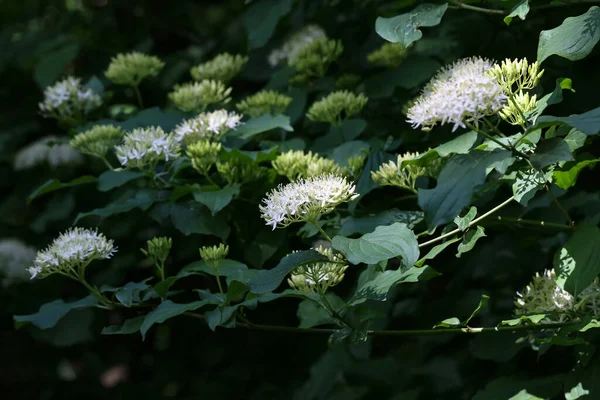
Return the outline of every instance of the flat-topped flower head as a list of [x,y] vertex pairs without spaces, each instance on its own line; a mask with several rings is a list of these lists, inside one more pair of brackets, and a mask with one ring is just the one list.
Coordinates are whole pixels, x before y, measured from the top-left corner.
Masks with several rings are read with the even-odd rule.
[[285,227],[295,222],[315,222],[319,216],[329,213],[342,203],[351,201],[359,196],[355,192],[355,186],[349,182],[343,177],[330,174],[307,178],[303,178],[286,185],[281,185],[270,192],[259,207],[263,218],[273,229],[277,227]]
[[63,122],[69,123],[75,120],[81,122],[81,119],[90,112],[99,107],[102,103],[101,97],[90,89],[81,84],[80,78],[69,76],[57,82],[53,85],[47,87],[44,91],[44,98],[43,102],[39,103],[39,108],[43,116],[56,119]]
[[315,262],[300,266],[291,272],[290,276],[287,281],[291,288],[307,293],[325,294],[328,288],[335,286],[343,280],[344,274],[349,265],[342,255],[333,253],[332,249],[321,246],[314,248],[315,251],[328,258],[329,261]]
[[241,112],[252,117],[257,117],[266,114],[277,115],[284,112],[292,102],[292,98],[276,91],[268,90],[263,90],[253,95],[247,97],[236,105],[236,108]]
[[[537,272],[531,283],[518,293],[514,303],[516,308],[515,315],[522,315],[552,313],[557,317],[558,321],[562,321],[566,319],[571,315],[575,301],[574,297],[565,290],[559,287],[556,281],[556,275],[554,270],[547,270],[541,275]],[[557,322],[553,319],[547,318],[543,322]]]
[[211,112],[205,112],[200,114],[193,118],[184,121],[175,128],[174,133],[177,141],[182,142],[188,145],[192,144],[201,140],[219,141],[223,136],[231,130],[236,128],[241,124],[241,120],[243,116],[235,113],[224,110],[218,110]]
[[467,122],[476,125],[481,118],[497,113],[503,107],[507,98],[503,89],[494,79],[486,73],[494,66],[491,61],[477,57],[473,57],[460,60],[438,72],[424,88],[421,95],[407,111],[407,121],[415,128],[420,127],[424,130],[429,130],[437,124],[443,125],[448,123],[453,124],[453,132],[459,127],[465,127]]
[[82,163],[84,159],[80,153],[73,148],[65,138],[61,138],[54,136],[47,136],[26,146],[17,153],[14,160],[14,166],[15,170],[23,170],[32,168],[39,165],[48,165],[53,168],[63,165],[77,165]]
[[268,58],[269,64],[274,67],[284,61],[294,57],[299,51],[318,38],[325,37],[326,35],[325,31],[317,25],[308,25],[292,35],[281,47],[271,52]]
[[43,278],[55,273],[61,273],[73,277],[81,276],[84,268],[92,261],[98,259],[109,259],[117,251],[112,240],[107,239],[104,235],[94,230],[76,227],[70,229],[63,233],[56,239],[45,249],[38,252],[32,266],[29,270],[32,279],[36,277]]
[[132,52],[125,54],[121,53],[111,59],[111,61],[105,73],[106,77],[117,84],[136,86],[144,79],[157,76],[165,64],[157,57],[138,52]]
[[132,131],[125,134],[122,144],[115,147],[117,157],[123,166],[129,168],[138,168],[143,169],[147,167],[152,168],[159,162],[164,161],[170,161],[180,156],[180,146],[172,133],[168,134],[163,131],[161,127],[148,127],[146,128],[137,128]]
[[28,267],[33,263],[37,253],[35,248],[27,245],[18,239],[7,238],[0,240],[0,278],[2,278],[2,286],[7,286],[20,281],[24,281],[29,279]]
[[307,116],[310,120],[320,122],[326,122],[337,126],[342,120],[358,114],[368,102],[368,98],[362,94],[357,95],[348,91],[336,91],[319,100],[312,104],[307,113]]
[[222,53],[210,60],[201,64],[191,68],[190,72],[195,81],[210,80],[218,80],[227,83],[233,79],[244,67],[248,61],[248,57],[237,54],[236,56],[229,53]]
[[168,95],[170,100],[174,103],[176,107],[182,111],[187,112],[195,111],[198,112],[204,110],[208,105],[220,103],[226,104],[231,100],[230,95],[232,89],[227,87],[223,82],[214,80],[205,80],[198,82],[188,83],[176,86],[172,92]]
[[88,130],[78,134],[72,139],[70,143],[73,148],[82,153],[101,158],[105,157],[109,151],[113,149],[121,140],[124,133],[121,128],[110,124],[106,125],[96,125]]

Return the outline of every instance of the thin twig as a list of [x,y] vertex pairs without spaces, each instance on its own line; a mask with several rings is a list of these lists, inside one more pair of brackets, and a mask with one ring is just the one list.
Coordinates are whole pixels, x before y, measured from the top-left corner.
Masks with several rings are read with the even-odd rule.
[[551,198],[554,203],[561,212],[566,218],[569,222],[570,226],[574,224],[568,212],[562,205],[556,197],[551,191],[548,185],[546,185],[545,188],[548,194]]
[[496,219],[498,222],[504,222],[516,224],[527,225],[541,227],[545,228],[568,229],[573,229],[573,225],[562,224],[543,221],[523,219],[521,218],[514,218],[499,216],[497,216]]
[[486,8],[469,5],[457,0],[450,0],[450,4],[451,3],[457,7],[460,8],[473,11],[490,14],[502,15],[506,14],[506,11],[502,10],[494,9],[488,9]]

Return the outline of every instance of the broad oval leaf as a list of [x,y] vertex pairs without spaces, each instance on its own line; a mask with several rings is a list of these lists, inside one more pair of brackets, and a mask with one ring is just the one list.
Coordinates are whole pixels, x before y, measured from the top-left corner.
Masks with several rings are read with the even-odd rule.
[[422,32],[418,29],[421,27],[431,27],[439,24],[448,6],[446,3],[438,5],[426,3],[418,6],[413,10],[407,13],[390,18],[385,18],[379,17],[376,21],[375,31],[384,39],[394,43],[400,43],[407,48],[412,43],[418,40],[422,37]]
[[395,223],[388,226],[381,226],[376,228],[374,232],[366,234],[357,239],[351,239],[341,236],[335,236],[332,241],[332,247],[343,253],[350,262],[354,264],[373,264],[399,256],[402,258],[402,263],[408,267],[412,267],[418,259],[419,255],[418,243],[415,234],[403,223]]
[[168,319],[178,316],[187,312],[196,310],[206,305],[215,303],[209,300],[205,300],[182,304],[175,303],[170,300],[166,300],[160,304],[157,308],[148,313],[140,327],[140,331],[143,339],[150,328],[155,324],[163,323]]
[[290,118],[285,115],[281,115],[273,116],[269,114],[266,114],[261,116],[253,118],[240,125],[236,130],[231,132],[230,135],[244,139],[249,139],[258,134],[269,131],[273,129],[280,128],[286,131],[294,131],[290,123]]
[[123,185],[128,182],[139,178],[145,175],[143,172],[130,170],[123,170],[117,171],[113,170],[109,170],[100,175],[98,179],[97,189],[104,192]]
[[66,183],[63,183],[56,179],[51,179],[49,180],[39,187],[27,197],[27,204],[31,203],[31,201],[40,196],[44,194],[66,188],[88,183],[96,182],[96,178],[92,176],[86,175],[87,176],[82,176],[71,181]]
[[58,322],[62,318],[72,310],[94,307],[98,302],[97,298],[90,294],[89,296],[73,302],[67,303],[60,299],[42,305],[37,313],[26,315],[15,315],[13,318],[15,322],[15,327],[19,328],[27,323],[31,323],[41,329],[46,329],[54,327]]

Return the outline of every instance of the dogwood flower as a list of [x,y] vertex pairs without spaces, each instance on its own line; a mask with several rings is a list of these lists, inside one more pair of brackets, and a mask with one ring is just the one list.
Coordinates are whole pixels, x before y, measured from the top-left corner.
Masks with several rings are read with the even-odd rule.
[[129,168],[138,168],[142,169],[148,166],[151,168],[161,161],[170,161],[180,156],[180,146],[173,134],[167,134],[159,127],[148,127],[146,128],[137,128],[125,135],[121,145],[115,147],[117,157],[122,165]]

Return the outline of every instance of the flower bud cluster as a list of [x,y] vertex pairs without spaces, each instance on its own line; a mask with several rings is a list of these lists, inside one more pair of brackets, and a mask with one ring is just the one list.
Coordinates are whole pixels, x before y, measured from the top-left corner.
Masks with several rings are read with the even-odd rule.
[[104,158],[110,150],[112,150],[121,140],[124,134],[123,130],[119,127],[110,124],[108,125],[95,125],[90,129],[76,135],[70,142],[71,146],[79,152],[100,158]]
[[45,117],[54,118],[65,123],[70,123],[75,120],[79,122],[87,114],[97,108],[102,104],[102,100],[100,96],[92,91],[93,90],[82,85],[79,78],[69,76],[64,79],[48,87],[44,91],[44,101],[38,104],[41,112]]
[[234,158],[224,162],[217,162],[216,167],[218,172],[222,178],[230,184],[238,183],[242,184],[257,181],[262,179],[267,175],[268,171],[265,167],[260,166],[252,160],[245,158]]
[[310,107],[306,115],[310,120],[320,122],[326,122],[336,126],[340,124],[342,120],[350,117],[359,113],[368,102],[368,98],[362,94],[357,95],[348,91],[336,91],[317,101]]
[[211,112],[205,112],[201,113],[195,117],[184,121],[175,128],[174,134],[177,141],[189,145],[202,140],[218,141],[229,131],[238,127],[241,123],[242,116],[233,112],[229,112],[225,110],[219,110]]
[[282,47],[271,52],[268,58],[269,64],[273,67],[277,66],[280,62],[288,60],[293,57],[302,49],[316,39],[321,38],[326,36],[325,30],[316,25],[308,25],[303,28],[294,34],[284,43]]
[[159,161],[170,161],[180,156],[180,146],[173,133],[167,134],[159,127],[148,127],[146,128],[137,128],[132,131],[125,134],[122,144],[115,147],[117,157],[122,165],[128,168],[153,169]]
[[268,90],[262,90],[253,95],[247,97],[236,105],[236,107],[239,111],[252,117],[256,117],[267,114],[276,115],[282,114],[292,102],[292,98],[276,91]]
[[290,181],[294,181],[300,177],[305,178],[325,174],[342,175],[342,169],[335,161],[324,158],[311,152],[305,153],[302,151],[295,151],[291,150],[281,154],[272,162],[272,166],[279,175],[286,176]]
[[163,266],[170,252],[172,245],[172,239],[168,237],[156,237],[147,241],[148,250],[140,249],[144,255],[149,257],[153,260],[154,264],[159,266]]
[[214,270],[218,270],[221,264],[228,254],[230,247],[221,243],[217,246],[204,246],[199,249],[200,256],[206,263],[210,268]]
[[328,37],[321,37],[314,40],[302,48],[293,55],[289,57],[288,62],[291,67],[295,69],[295,75],[291,78],[290,83],[294,85],[303,85],[311,80],[325,76],[331,63],[337,60],[343,51],[343,46],[341,41],[327,38]]
[[377,171],[371,171],[371,177],[374,182],[381,186],[398,186],[416,193],[415,183],[418,177],[428,175],[428,171],[427,168],[413,164],[406,164],[402,162],[414,159],[418,157],[420,153],[412,153],[408,152],[397,157],[397,162],[390,161],[381,165]]
[[177,108],[184,112],[201,111],[210,105],[220,103],[226,104],[231,100],[230,95],[232,89],[227,87],[223,82],[214,80],[202,80],[204,81],[188,83],[176,86],[172,92],[168,95],[170,100],[174,103]]
[[291,272],[290,276],[287,281],[291,288],[307,293],[315,293],[323,295],[329,287],[335,286],[343,280],[345,271],[349,266],[347,262],[341,254],[334,254],[331,248],[325,248],[321,246],[313,249],[329,259],[329,261],[315,262],[300,266]]
[[527,122],[524,116],[535,109],[537,104],[537,95],[530,96],[528,92],[520,91],[514,95],[504,107],[499,111],[498,115],[507,122],[513,125],[523,125]]
[[367,57],[367,61],[372,64],[381,67],[392,69],[397,68],[404,60],[408,54],[408,49],[400,43],[386,43],[372,52]]
[[151,77],[156,77],[165,65],[158,57],[145,54],[138,52],[132,52],[125,54],[122,53],[112,58],[105,75],[110,80],[117,84],[134,86],[138,86],[142,80]]
[[207,80],[215,80],[227,83],[231,81],[244,67],[248,61],[248,57],[237,54],[235,56],[228,53],[222,53],[210,60],[201,64],[191,68],[190,72],[194,80],[198,81]]
[[359,196],[355,192],[355,186],[342,177],[331,174],[299,179],[289,184],[280,186],[270,192],[259,207],[263,218],[273,229],[277,227],[285,227],[295,222],[315,222],[319,216],[332,212],[339,204],[352,201]]
[[219,160],[219,155],[222,149],[221,143],[216,142],[212,142],[208,140],[201,140],[188,146],[186,150],[186,154],[190,158],[193,168],[201,174],[206,175],[212,166],[216,164]]
[[83,278],[84,268],[92,261],[98,259],[109,259],[117,251],[112,240],[107,239],[103,234],[99,233],[95,230],[76,227],[70,229],[63,233],[56,239],[45,249],[38,252],[32,266],[29,270],[32,279],[36,277],[43,278],[55,273],[59,273],[74,278]]

